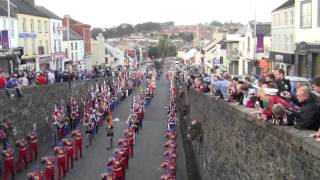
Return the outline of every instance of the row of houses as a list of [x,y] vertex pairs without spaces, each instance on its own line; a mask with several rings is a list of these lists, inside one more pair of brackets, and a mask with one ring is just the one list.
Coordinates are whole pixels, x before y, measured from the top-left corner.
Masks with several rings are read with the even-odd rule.
[[292,75],[301,76],[309,78],[320,76],[320,1],[312,0],[288,0],[273,10],[271,14],[272,22],[261,22],[251,21],[236,32],[232,34],[224,33],[214,33],[212,40],[198,49],[192,49],[187,52],[178,52],[178,56],[186,61],[186,63],[194,64],[202,67],[205,72],[209,73],[219,71],[227,71],[235,75],[255,75],[259,74],[263,71],[267,71],[278,68],[284,69],[288,75]]
[[33,70],[39,71],[45,69],[50,69],[59,71],[92,69],[96,65],[102,65],[111,66],[114,60],[118,60],[115,56],[109,52],[106,46],[104,37],[101,35],[95,39],[91,39],[91,26],[80,22],[66,15],[62,18],[43,6],[37,6],[34,0],[10,0],[10,8],[8,11],[8,0],[0,0],[0,67],[9,73],[26,70],[32,71]]

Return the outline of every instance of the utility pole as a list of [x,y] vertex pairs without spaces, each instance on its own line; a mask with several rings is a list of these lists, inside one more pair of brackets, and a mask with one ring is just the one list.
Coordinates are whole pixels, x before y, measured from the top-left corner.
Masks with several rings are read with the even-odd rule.
[[[67,37],[68,51],[68,58],[69,60],[71,56],[70,47],[70,28],[69,19],[69,15],[67,15]],[[71,59],[72,64],[71,65],[69,68],[69,71],[71,67],[72,69],[73,59]]]
[[10,33],[11,27],[11,10],[10,6],[11,4],[10,0],[7,0],[7,4],[8,14],[8,41],[9,45],[8,45],[10,50],[11,47],[11,31]]

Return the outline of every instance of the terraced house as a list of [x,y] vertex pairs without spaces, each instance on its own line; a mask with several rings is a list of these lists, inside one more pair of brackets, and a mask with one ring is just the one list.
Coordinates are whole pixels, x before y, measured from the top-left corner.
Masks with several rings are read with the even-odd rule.
[[22,57],[20,66],[19,67],[20,70],[34,70],[38,71],[41,69],[47,68],[47,65],[51,58],[50,38],[49,31],[49,17],[45,14],[39,11],[35,6],[35,0],[11,0],[16,6],[18,10],[17,16],[18,22],[18,26],[19,46],[23,47],[24,53]]

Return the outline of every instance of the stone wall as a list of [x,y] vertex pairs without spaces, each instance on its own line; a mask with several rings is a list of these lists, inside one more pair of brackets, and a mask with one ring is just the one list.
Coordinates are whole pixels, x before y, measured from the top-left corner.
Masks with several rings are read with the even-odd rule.
[[[15,97],[11,99],[4,90],[0,90],[0,123],[5,121],[10,123],[12,127],[10,130],[10,137],[11,141],[15,139],[26,135],[33,127],[35,123],[37,131],[40,135],[40,141],[50,141],[51,134],[49,123],[48,123],[51,119],[55,104],[59,103],[61,98],[65,102],[69,101],[71,96],[75,97],[79,97],[86,94],[91,86],[96,87],[97,82],[101,85],[104,81],[108,82],[108,79],[101,78],[101,79],[81,81],[76,81],[68,83],[59,83],[50,85],[40,86],[34,86],[30,87],[22,88],[23,97],[19,97],[15,92]],[[14,138],[12,131],[11,131],[14,127],[17,131],[17,135]]]
[[316,142],[312,139],[307,137],[313,131],[305,131],[297,130],[292,127],[277,126],[269,125],[263,122],[255,120],[255,116],[250,114],[250,110],[236,105],[227,104],[208,95],[196,93],[192,88],[189,92],[185,90],[185,97],[178,99],[178,104],[180,115],[184,109],[190,113],[184,119],[185,127],[189,125],[192,119],[196,119],[202,121],[204,132],[204,137],[202,142],[192,141],[193,152],[195,153],[196,164],[203,180],[208,180],[221,179],[225,180],[250,179],[286,179],[301,180],[306,179],[311,180],[316,179],[320,179],[320,142]]

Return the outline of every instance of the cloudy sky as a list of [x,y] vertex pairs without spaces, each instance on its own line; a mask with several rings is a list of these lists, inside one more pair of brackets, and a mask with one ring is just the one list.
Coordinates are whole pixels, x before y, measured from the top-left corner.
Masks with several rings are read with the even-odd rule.
[[135,24],[150,21],[159,22],[174,21],[178,24],[183,24],[187,25],[192,24],[210,22],[213,20],[226,21],[242,22],[243,23],[254,19],[254,13],[255,1],[256,1],[257,17],[257,21],[271,21],[271,11],[287,0],[35,0],[37,5],[43,5],[60,16],[67,14],[84,23],[90,24],[95,27],[109,27],[116,26],[122,23],[126,23]]

